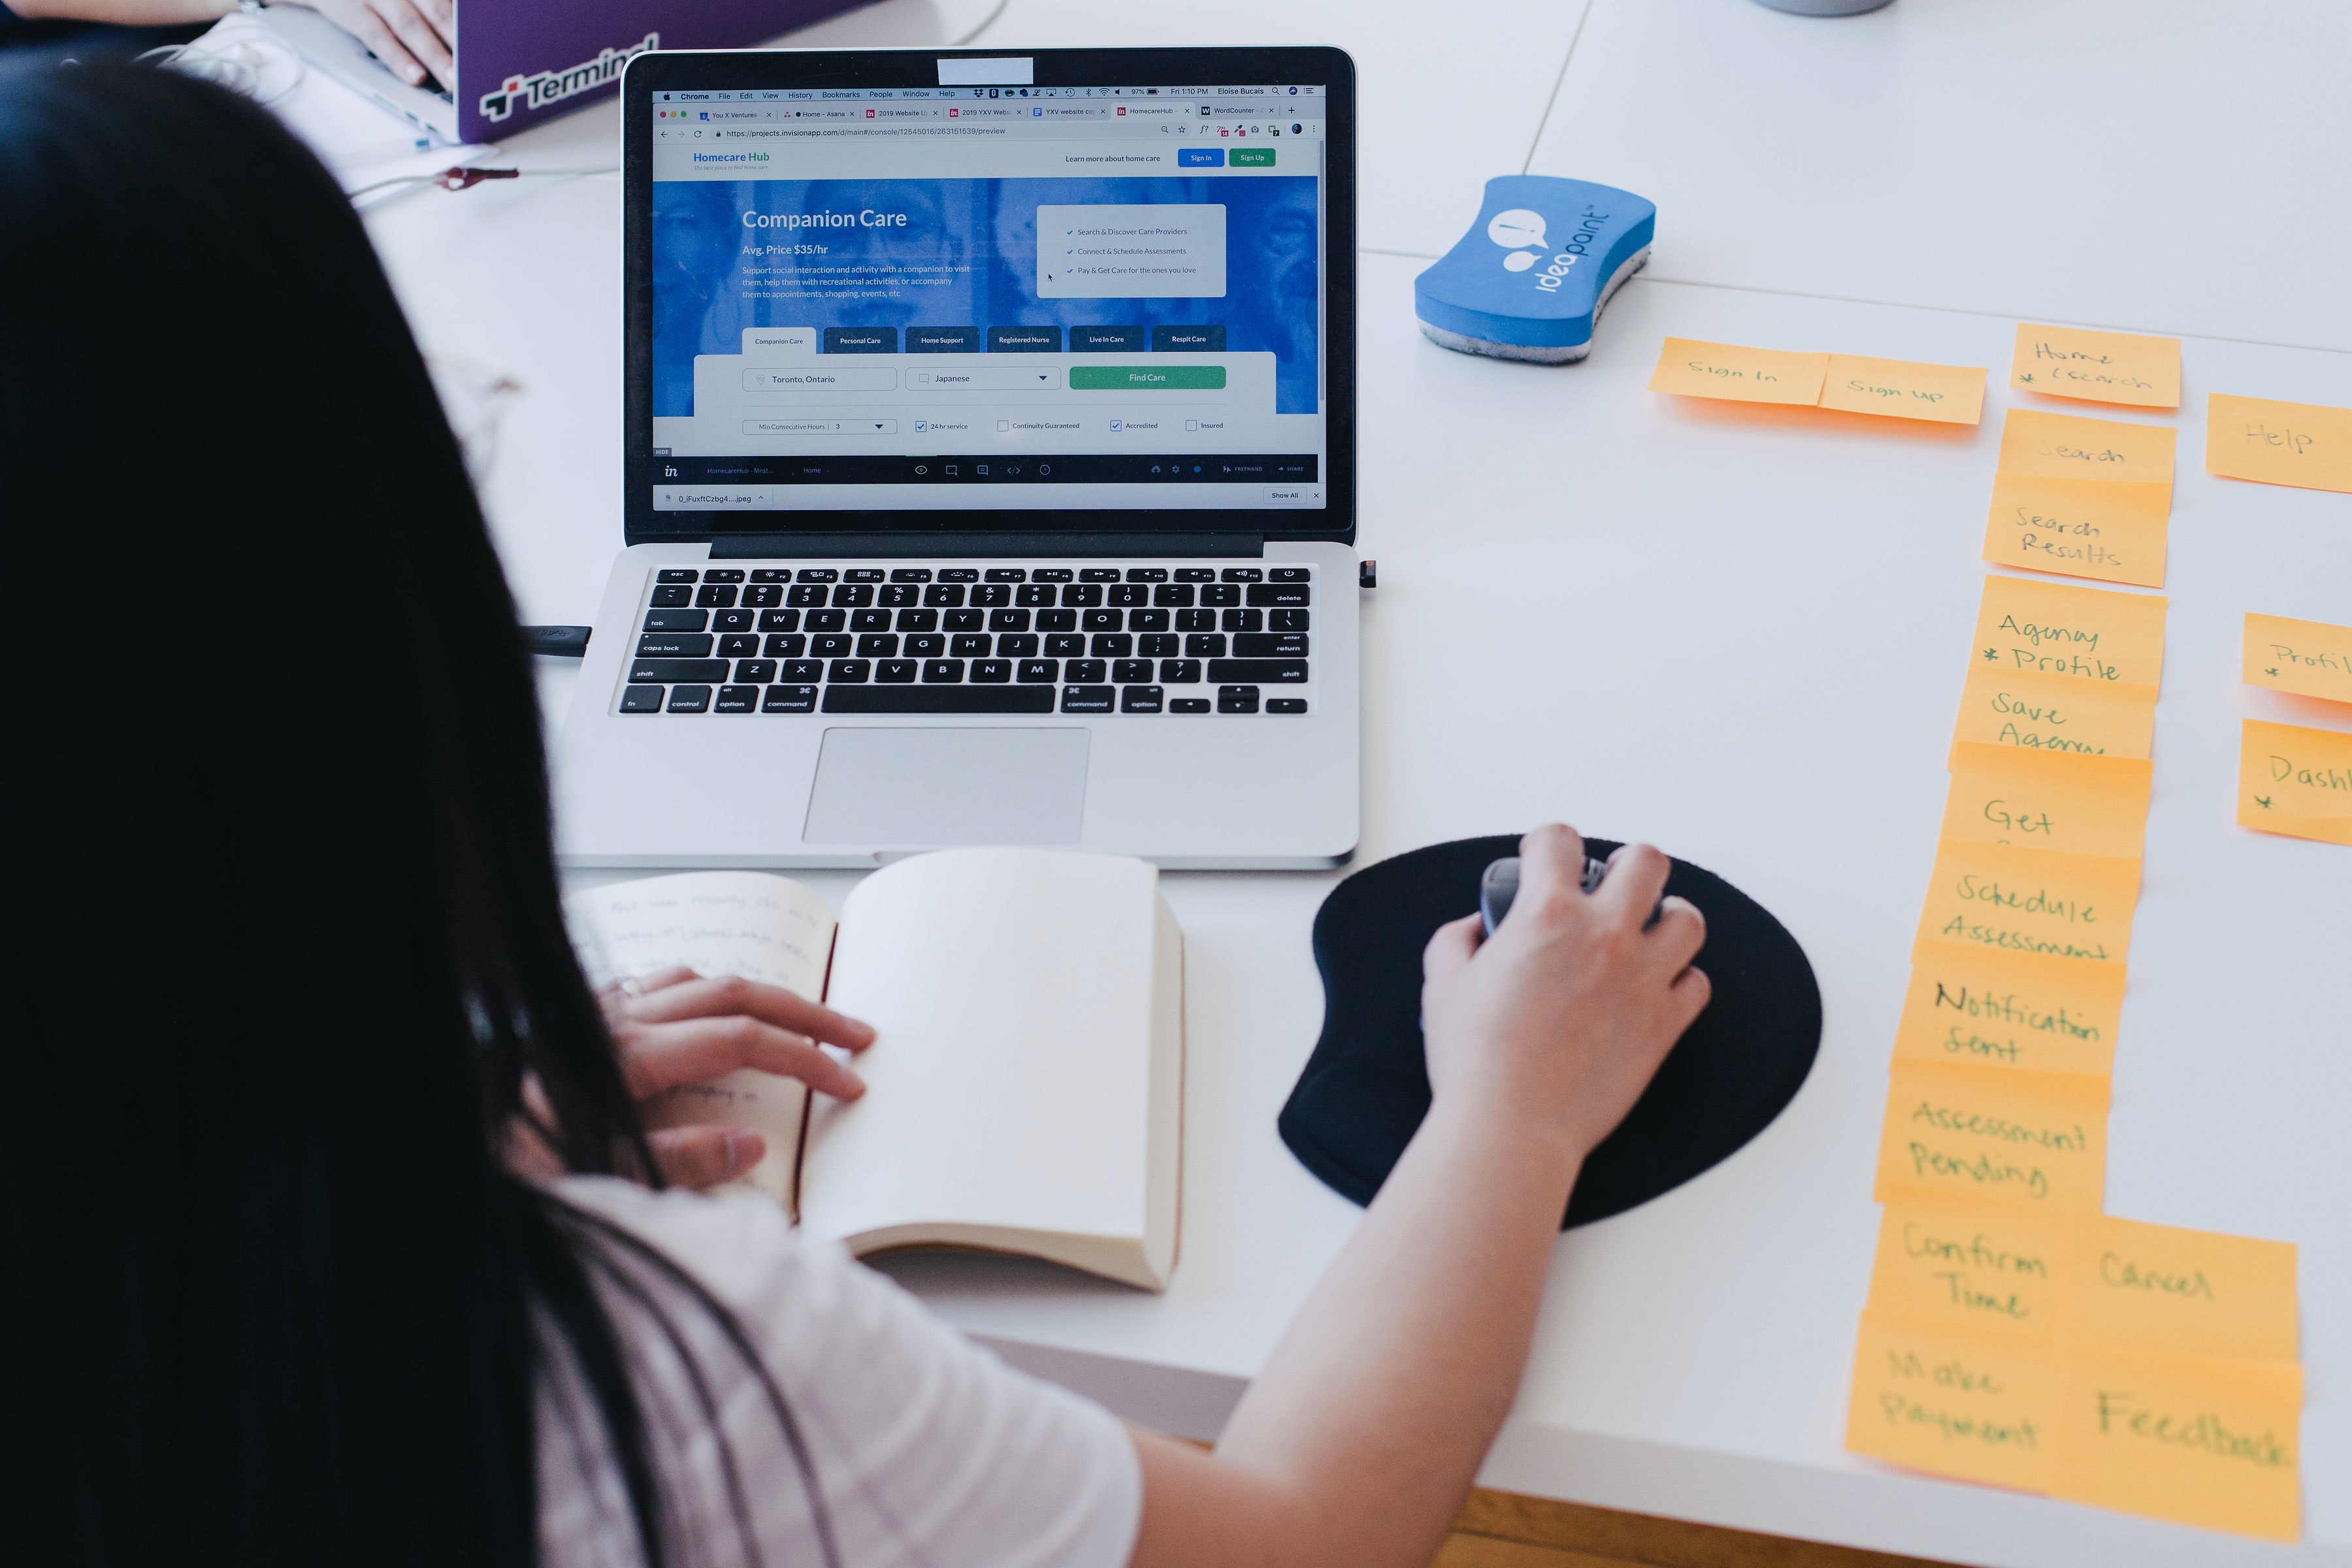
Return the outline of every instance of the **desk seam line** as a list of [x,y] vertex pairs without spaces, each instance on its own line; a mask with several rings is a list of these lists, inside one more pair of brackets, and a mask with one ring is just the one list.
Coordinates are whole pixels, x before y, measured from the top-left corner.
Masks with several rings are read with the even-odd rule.
[[1596,0],[1585,0],[1553,88],[1549,95],[1528,153],[1522,163],[1521,175],[1528,173],[1561,91],[1575,52]]

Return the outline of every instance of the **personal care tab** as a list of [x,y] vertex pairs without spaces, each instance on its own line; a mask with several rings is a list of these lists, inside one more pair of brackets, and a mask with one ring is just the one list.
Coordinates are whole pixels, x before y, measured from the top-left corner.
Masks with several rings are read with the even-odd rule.
[[2021,323],[2017,327],[2011,384],[2015,389],[2084,401],[2165,409],[2178,408],[2180,401],[2180,343],[2179,339]]
[[1965,947],[2121,965],[2126,960],[2140,882],[2140,862],[2136,858],[2093,856],[1946,838],[1940,841],[1916,937],[1919,942],[1956,942]]
[[2237,819],[2240,826],[2266,833],[2352,846],[2352,734],[2254,720],[2243,720]]
[[2151,763],[2145,760],[2113,757],[2074,757],[1965,742],[1955,744],[1942,837],[2099,856],[2138,857],[2142,852],[2151,785]]
[[1773,351],[1670,337],[1665,340],[1658,363],[1647,386],[1650,391],[1724,400],[1808,405],[1820,402],[1830,357],[1827,353]]
[[2126,977],[2125,965],[2090,963],[1939,942],[1918,943],[1893,1050],[1895,1060],[1962,1065],[1994,1070],[2082,1076],[2105,1079],[2111,1071]]
[[2006,475],[2170,483],[2173,479],[2177,434],[2173,428],[2012,407],[2006,416],[1997,472]]
[[1911,1196],[2006,1205],[2048,1215],[2098,1214],[2104,1194],[2107,1105],[2105,1081],[1996,1073],[1900,1061],[1893,1067],[1874,1195],[1883,1203]]
[[2243,679],[2247,683],[2298,695],[2352,704],[2352,627],[2248,612],[2243,620]]
[[1974,426],[1980,421],[1987,374],[1985,369],[1832,353],[1829,357],[1820,403],[1822,407],[1878,416]]
[[2155,690],[2160,680],[2166,597],[2124,593],[1992,575],[1985,580],[1976,633],[1976,666],[2007,674],[2035,673],[2060,676],[2101,686],[2135,686]]
[[2352,493],[2352,409],[2211,394],[2208,404],[2206,468],[2210,474],[2275,485]]
[[2079,1220],[2074,1231],[2065,1283],[2064,1331],[2069,1341],[2123,1348],[2248,1360],[2294,1362],[2298,1356],[2297,1252],[2289,1243],[2101,1216]]

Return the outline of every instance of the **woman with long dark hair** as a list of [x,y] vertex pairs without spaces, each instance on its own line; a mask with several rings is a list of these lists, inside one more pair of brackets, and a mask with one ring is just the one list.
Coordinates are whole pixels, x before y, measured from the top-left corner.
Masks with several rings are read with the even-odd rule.
[[1434,1105],[1418,1137],[1210,1453],[1121,1427],[1100,1409],[1007,1370],[836,1250],[802,1243],[772,1204],[665,1188],[664,1170],[707,1181],[757,1155],[715,1129],[648,1142],[635,1097],[749,1061],[848,1095],[858,1084],[812,1042],[862,1045],[864,1027],[782,991],[677,975],[634,998],[591,996],[562,929],[532,683],[505,583],[427,374],[362,229],[326,173],[263,112],[215,89],[161,72],[88,69],[0,75],[0,517],[18,636],[6,806],[22,950],[7,1145],[6,1407],[18,1436],[4,1555],[25,1564],[1139,1563],[1410,1564],[1427,1561],[1512,1399],[1561,1207],[1586,1152],[1616,1123],[1706,994],[1696,914],[1676,900],[1645,934],[1665,862],[1639,848],[1588,899],[1567,829],[1529,836],[1523,894],[1493,940],[1452,925],[1430,947],[1425,1007]]

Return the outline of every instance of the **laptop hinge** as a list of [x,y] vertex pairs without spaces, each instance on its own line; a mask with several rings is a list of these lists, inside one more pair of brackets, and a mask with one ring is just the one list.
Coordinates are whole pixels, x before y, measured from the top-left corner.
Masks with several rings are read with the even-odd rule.
[[711,541],[710,559],[782,558],[1124,557],[1261,557],[1265,536],[1254,532],[1119,534],[941,532],[904,533],[725,535]]

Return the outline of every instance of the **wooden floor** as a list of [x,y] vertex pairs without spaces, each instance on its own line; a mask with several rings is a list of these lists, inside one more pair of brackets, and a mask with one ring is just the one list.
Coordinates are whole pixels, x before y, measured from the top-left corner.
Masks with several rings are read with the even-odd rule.
[[1431,1568],[1936,1568],[1922,1560],[1621,1512],[1496,1491],[1475,1491]]

